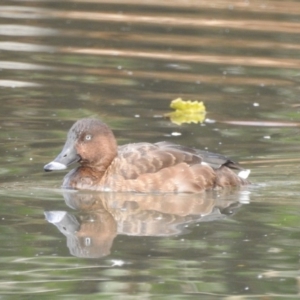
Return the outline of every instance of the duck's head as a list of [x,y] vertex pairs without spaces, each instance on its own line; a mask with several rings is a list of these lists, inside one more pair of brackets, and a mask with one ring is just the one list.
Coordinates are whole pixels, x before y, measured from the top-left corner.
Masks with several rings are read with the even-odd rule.
[[77,162],[84,166],[86,166],[98,169],[105,170],[117,154],[117,146],[115,138],[112,131],[107,125],[99,120],[86,118],[78,121],[72,126],[68,133],[66,142],[60,154],[51,162],[44,166],[45,171],[61,170],[65,169],[73,163]]

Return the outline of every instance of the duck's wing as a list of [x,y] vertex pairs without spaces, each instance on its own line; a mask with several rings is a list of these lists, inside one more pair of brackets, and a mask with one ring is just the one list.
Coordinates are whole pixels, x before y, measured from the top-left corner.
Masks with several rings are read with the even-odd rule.
[[210,165],[213,169],[217,169],[223,166],[225,166],[229,168],[239,170],[243,170],[243,169],[238,163],[233,161],[225,156],[216,153],[208,152],[210,151],[197,150],[197,154],[202,157],[203,162],[204,162]]
[[[236,178],[238,183],[241,179],[243,180],[247,179],[251,171],[249,169],[245,169],[238,164],[227,157],[219,154],[207,151],[191,148],[175,144],[168,142],[160,142],[155,144],[158,145],[162,148],[167,149],[175,149],[183,153],[195,156],[201,161],[200,165],[207,165],[213,169],[218,175],[217,177],[222,178],[228,179],[229,177]],[[234,173],[229,169],[233,169],[238,171],[237,178],[236,175],[232,176]],[[225,172],[228,174],[224,176],[220,176],[220,174]],[[220,184],[220,186],[232,184],[232,183],[226,184]],[[247,181],[243,181],[243,183],[247,183]],[[194,164],[189,164],[192,165]]]
[[171,167],[183,162],[187,163],[188,165],[201,164],[202,159],[197,154],[172,147],[168,147],[167,144],[161,143],[152,144],[150,143],[135,143],[133,144],[129,144],[119,147],[118,152],[118,157],[115,165],[119,167],[116,173],[120,174],[126,179],[135,179],[142,174],[155,173],[163,169]]
[[242,169],[240,166],[224,156],[179,145],[167,142],[160,142],[155,144],[145,143],[141,143],[129,144],[119,147],[118,152],[118,173],[122,175],[126,179],[135,179],[142,174],[155,173],[165,168],[172,167],[181,163],[185,163],[189,166],[200,165],[208,165],[212,168],[217,169],[223,166],[235,169]]
[[202,163],[205,163],[209,165],[214,169],[218,169],[223,166],[225,166],[229,168],[238,170],[242,170],[245,168],[243,168],[237,163],[233,161],[227,157],[223,155],[203,150],[201,150],[175,144],[168,142],[160,142],[155,144],[161,146],[159,147],[174,149],[195,155],[200,158]]

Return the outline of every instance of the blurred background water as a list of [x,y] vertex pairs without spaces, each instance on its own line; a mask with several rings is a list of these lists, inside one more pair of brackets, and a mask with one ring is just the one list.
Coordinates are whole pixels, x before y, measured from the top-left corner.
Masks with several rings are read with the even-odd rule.
[[[298,299],[300,291],[299,270],[299,180],[299,139],[300,111],[299,90],[300,68],[300,2],[271,0],[157,1],[116,0],[24,1],[2,0],[0,4],[0,151],[1,155],[0,222],[0,291],[1,299],[21,297],[89,299],[103,297],[114,299],[176,298],[227,299],[254,299],[267,297],[271,299]],[[199,196],[189,195],[166,196],[102,194],[64,192],[59,188],[65,172],[43,173],[43,166],[57,155],[63,146],[67,131],[76,120],[85,117],[99,117],[114,130],[119,144],[140,141],[156,142],[166,140],[227,155],[251,169],[252,185],[241,190],[214,192]],[[170,111],[170,101],[177,98],[204,101],[207,110],[206,121],[202,124],[174,124],[163,115]]]

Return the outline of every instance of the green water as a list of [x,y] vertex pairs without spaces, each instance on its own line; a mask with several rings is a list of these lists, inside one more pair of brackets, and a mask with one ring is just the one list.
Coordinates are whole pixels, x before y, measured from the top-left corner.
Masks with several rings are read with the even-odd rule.
[[[0,5],[0,71],[0,132],[1,174],[0,195],[0,298],[87,299],[145,299],[154,297],[158,299],[235,299],[291,299],[299,299],[299,196],[299,65],[299,22],[300,4],[296,1],[242,2],[238,1],[190,2],[160,2],[112,1],[108,3],[100,1],[36,1],[22,2],[2,1]],[[43,173],[43,166],[57,155],[63,146],[67,131],[76,120],[84,117],[99,117],[113,129],[119,144],[141,141],[155,142],[165,140],[222,153],[250,168],[252,185],[241,190],[229,190],[197,195],[149,195],[80,193],[64,192],[59,188],[65,172]],[[172,99],[179,98],[204,101],[207,110],[206,123],[176,125],[164,116]]]

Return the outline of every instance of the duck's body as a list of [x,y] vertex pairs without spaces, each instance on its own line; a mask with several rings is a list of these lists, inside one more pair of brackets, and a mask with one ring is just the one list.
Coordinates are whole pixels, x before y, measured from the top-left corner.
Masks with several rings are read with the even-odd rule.
[[[204,151],[194,149],[166,142],[161,142],[153,144],[147,143],[137,143],[117,146],[115,138],[111,130],[101,121],[93,119],[83,119],[76,122],[69,131],[66,143],[62,151],[55,160],[44,167],[46,171],[65,169],[70,164],[77,161],[82,165],[67,174],[64,179],[63,187],[68,188],[120,192],[161,192],[165,193],[174,192],[198,193],[210,189],[231,186],[240,186],[248,183],[246,178],[249,172],[224,156]],[[232,169],[241,170],[238,175]]]

